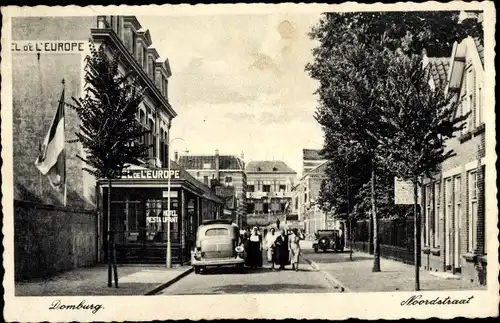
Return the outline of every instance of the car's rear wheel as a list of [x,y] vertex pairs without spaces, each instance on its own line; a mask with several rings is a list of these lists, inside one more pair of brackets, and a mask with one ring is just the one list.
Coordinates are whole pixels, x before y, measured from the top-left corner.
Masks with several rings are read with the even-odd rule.
[[318,248],[314,248],[314,251],[317,253],[318,252]]
[[195,266],[194,269],[195,274],[200,274],[201,270],[201,268],[199,266]]
[[238,265],[237,263],[236,268],[239,273],[243,273],[245,268],[243,263],[239,264]]

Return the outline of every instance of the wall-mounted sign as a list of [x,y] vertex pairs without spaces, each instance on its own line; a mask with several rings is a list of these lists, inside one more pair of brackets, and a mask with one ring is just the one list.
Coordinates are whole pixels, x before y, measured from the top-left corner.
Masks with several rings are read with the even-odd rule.
[[162,216],[146,217],[146,221],[149,223],[166,223],[170,221],[170,223],[176,223],[178,222],[178,218],[177,214],[175,210],[171,210],[169,215],[168,210],[164,210]]
[[11,48],[12,52],[32,52],[63,53],[82,53],[89,50],[88,41],[16,41],[11,43]]
[[[178,196],[178,192],[176,191],[170,191],[170,197],[173,198],[177,198]],[[169,194],[169,191],[163,191],[162,193],[162,197],[164,198],[168,198]]]
[[[410,205],[414,204],[414,187],[412,182],[410,181],[404,181],[398,178],[395,178],[394,189],[395,193],[394,197],[395,201],[395,204],[404,205]],[[417,202],[418,200],[418,189],[417,191]]]
[[154,169],[152,170],[127,170],[122,173],[122,179],[169,179],[167,178],[176,179],[180,179],[180,170],[170,170],[170,171],[163,169]]

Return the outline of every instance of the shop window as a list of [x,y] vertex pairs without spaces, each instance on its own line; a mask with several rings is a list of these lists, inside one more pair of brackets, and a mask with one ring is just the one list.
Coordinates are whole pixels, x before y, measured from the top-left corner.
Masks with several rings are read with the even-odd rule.
[[268,214],[269,212],[269,203],[263,203],[263,212],[264,214]]
[[279,185],[279,191],[281,192],[285,192],[286,190],[286,185]]
[[263,185],[263,192],[270,192],[271,190],[271,186],[269,185]]
[[254,192],[255,190],[255,185],[248,185],[247,187],[247,191],[250,192]]
[[255,211],[255,205],[252,203],[247,203],[246,207],[247,213],[248,214],[253,214]]

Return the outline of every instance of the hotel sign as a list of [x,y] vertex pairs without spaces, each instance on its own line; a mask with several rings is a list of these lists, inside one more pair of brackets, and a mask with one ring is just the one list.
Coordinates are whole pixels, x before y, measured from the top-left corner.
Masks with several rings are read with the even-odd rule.
[[171,170],[169,171],[165,169],[153,169],[151,170],[127,170],[123,172],[121,178],[124,179],[176,179],[180,179],[180,170]]
[[25,52],[36,52],[40,53],[42,52],[49,53],[82,53],[88,51],[88,41],[15,41],[11,43],[11,51],[20,53]]

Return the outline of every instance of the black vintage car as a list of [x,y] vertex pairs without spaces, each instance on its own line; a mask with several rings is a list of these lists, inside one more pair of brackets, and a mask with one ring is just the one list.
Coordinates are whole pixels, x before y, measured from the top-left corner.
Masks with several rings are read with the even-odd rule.
[[338,251],[343,253],[344,245],[343,237],[340,235],[339,230],[318,230],[315,234],[317,242],[313,243],[313,248],[315,252],[322,250],[325,252],[330,249],[336,252]]

